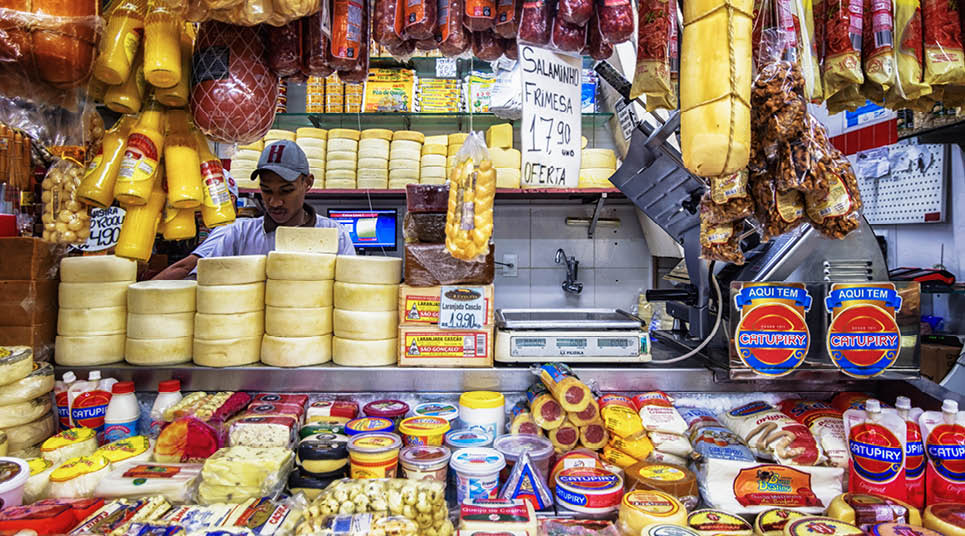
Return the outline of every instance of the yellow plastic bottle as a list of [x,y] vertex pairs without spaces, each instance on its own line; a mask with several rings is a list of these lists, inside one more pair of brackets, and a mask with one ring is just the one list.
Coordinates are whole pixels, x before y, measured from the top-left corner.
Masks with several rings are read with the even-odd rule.
[[169,204],[165,207],[163,223],[163,236],[165,240],[182,240],[192,238],[196,235],[196,221],[195,214],[196,210],[193,208],[177,209]]
[[158,0],[149,0],[145,20],[144,71],[146,80],[152,85],[158,88],[169,88],[175,85],[180,81],[182,74],[180,39],[180,28],[182,24],[179,16],[163,2]]
[[189,128],[188,112],[183,109],[176,109],[167,111],[168,127],[168,132],[164,142],[164,162],[168,186],[168,203],[177,209],[198,207],[201,203],[203,198],[199,156],[196,146],[196,140]]
[[202,218],[205,225],[210,228],[231,223],[236,219],[235,211],[225,178],[221,160],[211,152],[205,137],[200,131],[195,130],[198,151],[201,161],[200,165],[203,189],[203,201],[201,206]]
[[166,198],[162,177],[155,181],[147,203],[139,206],[125,206],[126,213],[120,231],[115,251],[116,256],[147,262],[151,256],[154,242]]
[[137,123],[128,136],[126,150],[119,169],[114,191],[115,199],[125,205],[135,206],[147,204],[159,174],[159,163],[163,148],[164,109],[152,96],[141,113]]
[[124,114],[137,114],[141,109],[146,87],[141,59],[143,55],[139,51],[134,58],[135,64],[125,82],[119,85],[109,86],[104,96],[104,103],[110,110]]
[[91,161],[77,192],[77,199],[88,205],[101,208],[105,208],[111,205],[114,199],[114,190],[118,172],[126,150],[127,139],[137,120],[137,116],[131,115],[125,115],[118,120],[114,127],[106,132],[100,150]]
[[144,29],[144,19],[146,7],[146,0],[117,0],[111,8],[104,34],[101,39],[98,56],[94,64],[94,76],[108,85],[119,85],[128,79],[134,63],[135,55],[140,46],[141,39]]
[[188,24],[183,24],[180,35],[181,59],[181,77],[178,83],[170,88],[158,89],[156,92],[156,98],[163,104],[170,107],[183,107],[187,106],[189,97],[193,46],[195,37],[193,27]]

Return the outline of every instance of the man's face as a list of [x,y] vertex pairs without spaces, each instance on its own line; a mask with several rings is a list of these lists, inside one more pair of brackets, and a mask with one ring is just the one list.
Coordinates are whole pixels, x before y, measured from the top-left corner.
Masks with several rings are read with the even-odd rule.
[[274,172],[264,170],[260,175],[260,186],[263,202],[270,218],[279,225],[287,224],[298,216],[303,207],[305,196],[313,181],[312,175],[302,175],[296,180],[292,182],[287,181]]

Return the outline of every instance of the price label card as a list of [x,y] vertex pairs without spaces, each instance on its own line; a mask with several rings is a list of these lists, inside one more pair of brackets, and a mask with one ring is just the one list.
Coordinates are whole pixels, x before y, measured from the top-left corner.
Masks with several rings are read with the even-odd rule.
[[527,46],[519,46],[519,55],[521,68],[522,120],[520,128],[522,140],[522,183],[528,187],[563,188],[577,188],[581,161],[582,87],[582,58],[557,54],[544,49]]
[[439,327],[443,329],[480,329],[487,311],[484,291],[483,287],[444,286],[441,289],[439,317]]
[[457,60],[454,58],[438,58],[435,63],[436,77],[439,78],[457,78]]
[[115,246],[118,241],[120,231],[126,212],[123,208],[114,206],[103,209],[91,209],[90,230],[90,235],[85,243],[71,246],[75,250],[90,252],[103,251]]

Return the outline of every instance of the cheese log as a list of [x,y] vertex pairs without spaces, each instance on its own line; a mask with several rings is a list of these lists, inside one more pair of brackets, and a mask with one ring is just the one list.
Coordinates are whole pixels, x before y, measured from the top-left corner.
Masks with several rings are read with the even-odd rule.
[[332,359],[335,364],[345,366],[388,366],[395,365],[397,361],[397,338],[369,341],[362,341],[333,337],[332,350]]
[[230,285],[199,285],[197,289],[197,312],[209,314],[232,314],[259,311],[263,310],[265,302],[265,282],[260,282],[246,284]]
[[339,242],[339,233],[337,228],[312,228],[283,226],[276,229],[275,246],[275,251],[288,252],[315,253],[323,253],[334,254],[338,252]]
[[264,335],[262,343],[261,361],[265,364],[271,366],[287,367],[310,366],[324,363],[331,360],[332,335],[301,337],[280,337]]
[[844,522],[853,524],[863,528],[877,523],[894,522],[905,522],[917,526],[921,526],[921,512],[913,506],[903,501],[889,497],[869,494],[845,493],[834,498],[828,507],[826,512],[827,516]]
[[325,254],[273,251],[268,254],[266,269],[268,279],[305,281],[328,280],[334,279],[336,256],[332,254]]
[[211,367],[221,367],[238,366],[256,363],[260,360],[262,335],[250,337],[241,337],[221,339],[210,339],[204,340],[195,338],[193,346],[193,360],[196,365]]
[[202,258],[198,260],[197,269],[197,280],[199,286],[225,285],[237,285],[264,281],[265,277],[266,255],[245,255],[243,256],[217,257]]
[[602,448],[608,441],[608,434],[602,424],[597,423],[593,423],[579,428],[579,436],[580,444],[585,447],[594,450]]
[[367,256],[337,256],[335,280],[340,282],[374,284],[399,284],[401,277],[402,259],[393,257]]
[[127,308],[129,313],[160,314],[173,313],[192,312],[196,311],[196,282],[187,280],[152,280],[131,284],[127,290]]
[[265,304],[274,307],[328,307],[333,305],[333,280],[309,281],[294,281],[270,279],[266,282],[265,291]]
[[572,371],[569,367],[561,363],[550,363],[540,367],[540,379],[547,389],[560,404],[563,409],[568,412],[583,412],[593,399],[593,396],[589,389]]
[[127,337],[135,339],[148,339],[182,337],[192,337],[194,330],[194,312],[187,312],[183,313],[145,314],[127,313]]
[[55,342],[55,361],[58,365],[67,366],[91,366],[107,364],[122,361],[124,357],[124,349],[126,337],[124,333],[109,335],[83,336],[57,336]]
[[60,283],[58,287],[58,305],[62,308],[82,308],[127,306],[128,287],[132,284],[128,281],[117,281],[115,282],[71,282]]
[[227,334],[239,337],[251,337],[259,335],[265,332],[265,313],[259,310],[251,312],[232,314],[216,314],[196,313],[194,321],[194,338],[199,339],[217,339],[222,338]]
[[524,402],[519,402],[513,409],[509,429],[510,435],[523,434],[533,434],[543,436],[542,428],[537,424],[528,408]]
[[751,43],[753,2],[749,0],[697,0],[686,3],[683,7],[684,28],[680,56],[680,80],[689,82],[680,84],[680,128],[681,150],[684,165],[694,174],[705,177],[734,173],[747,166],[750,149],[750,93],[752,80]]
[[530,405],[531,412],[536,423],[545,430],[552,430],[561,426],[566,419],[566,414],[560,406],[558,402],[552,397],[542,384],[535,384],[526,391],[527,399]]
[[602,422],[600,416],[598,403],[593,398],[583,411],[577,412],[568,412],[568,419],[578,427],[583,427],[593,423]]
[[125,359],[129,364],[149,366],[171,365],[190,362],[192,357],[193,347],[193,336],[188,336],[179,337],[144,339],[127,338],[125,346]]
[[576,446],[580,439],[580,430],[567,420],[564,419],[564,422],[558,427],[548,432],[548,437],[553,444],[557,452],[564,452],[569,450]]
[[294,308],[266,306],[265,315],[265,334],[280,337],[305,337],[325,335],[333,332],[333,307]]
[[67,257],[62,259],[60,267],[60,282],[88,282],[127,281],[133,282],[136,280],[137,262],[111,255],[105,256]]
[[644,460],[648,458],[653,451],[654,448],[652,443],[645,432],[642,432],[623,438],[616,436],[612,437],[609,441],[610,446],[638,460]]
[[333,315],[333,326],[335,335],[341,338],[357,340],[382,340],[392,338],[397,333],[399,322],[397,310],[385,311],[354,311],[335,308]]

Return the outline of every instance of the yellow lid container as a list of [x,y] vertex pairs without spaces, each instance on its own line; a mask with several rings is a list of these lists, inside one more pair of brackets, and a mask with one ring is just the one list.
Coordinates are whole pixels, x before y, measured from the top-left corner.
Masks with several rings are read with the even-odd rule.
[[480,409],[503,408],[504,404],[504,397],[501,393],[490,391],[471,391],[463,393],[460,397],[460,404],[471,409]]
[[442,417],[422,416],[414,416],[402,420],[399,426],[399,430],[406,446],[441,446],[445,433],[450,430],[450,425],[448,421]]

